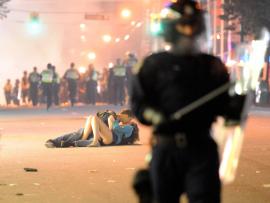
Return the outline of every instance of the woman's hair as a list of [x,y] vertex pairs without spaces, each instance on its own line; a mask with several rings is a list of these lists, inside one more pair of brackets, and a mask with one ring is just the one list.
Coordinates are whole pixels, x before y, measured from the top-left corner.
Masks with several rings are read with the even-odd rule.
[[137,124],[133,122],[129,124],[133,127],[133,130],[131,136],[127,138],[123,138],[121,144],[122,145],[130,145],[135,143],[135,142],[140,140],[139,137],[139,129]]
[[132,111],[129,109],[125,109],[121,110],[119,114],[123,114],[128,116],[129,117],[133,118],[134,117]]

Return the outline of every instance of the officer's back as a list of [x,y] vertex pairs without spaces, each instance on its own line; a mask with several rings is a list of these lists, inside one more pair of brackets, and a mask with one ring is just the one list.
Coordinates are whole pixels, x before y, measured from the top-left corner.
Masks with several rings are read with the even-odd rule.
[[[151,105],[157,108],[167,119],[176,111],[185,107],[215,89],[226,83],[229,79],[226,68],[220,60],[213,56],[205,54],[198,54],[180,55],[178,56],[168,52],[160,52],[152,55],[146,58],[142,66],[139,71],[138,76],[145,95],[148,101],[150,100]],[[168,121],[160,125],[156,126],[155,133],[173,133],[181,131],[208,130],[217,114],[222,114],[223,107],[228,99],[228,94],[223,94],[223,95],[193,111],[177,121]],[[134,94],[136,98],[136,91]]]

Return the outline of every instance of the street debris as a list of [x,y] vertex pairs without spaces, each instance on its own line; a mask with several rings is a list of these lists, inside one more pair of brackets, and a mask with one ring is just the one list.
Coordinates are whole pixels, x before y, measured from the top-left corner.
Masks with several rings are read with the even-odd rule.
[[135,168],[126,168],[126,170],[135,170]]
[[41,186],[40,185],[39,183],[33,183],[33,185],[37,186]]
[[270,188],[270,184],[264,184],[263,187],[266,188]]
[[18,185],[16,184],[11,183],[10,185],[9,183],[9,187],[12,187]]
[[38,172],[38,169],[32,168],[25,168],[23,169],[27,172]]
[[256,171],[256,174],[260,174],[262,172],[260,171]]
[[7,186],[7,184],[0,184],[0,186]]
[[25,194],[21,193],[17,193],[16,196],[23,196]]
[[108,180],[107,183],[115,183],[117,181],[113,180]]
[[89,173],[97,173],[97,170],[88,170]]

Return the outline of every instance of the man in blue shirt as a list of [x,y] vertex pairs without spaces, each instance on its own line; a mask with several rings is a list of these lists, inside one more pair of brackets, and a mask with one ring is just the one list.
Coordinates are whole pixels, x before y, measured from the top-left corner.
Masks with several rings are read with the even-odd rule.
[[86,121],[85,127],[75,132],[64,135],[57,138],[48,140],[45,144],[48,148],[59,147],[68,147],[72,146],[81,147],[97,147],[103,145],[111,145],[132,144],[138,140],[139,140],[138,133],[138,128],[136,124],[131,122],[133,118],[130,110],[123,110],[117,115],[111,111],[107,111],[104,113],[98,114],[94,116],[89,116]]

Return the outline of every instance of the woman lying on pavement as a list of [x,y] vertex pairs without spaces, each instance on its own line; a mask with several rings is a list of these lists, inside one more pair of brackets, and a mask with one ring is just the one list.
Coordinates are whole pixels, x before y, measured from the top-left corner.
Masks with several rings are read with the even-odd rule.
[[131,122],[133,118],[132,114],[130,110],[123,110],[118,114],[112,111],[108,111],[103,112],[99,112],[94,116],[89,116],[86,121],[84,128],[72,133],[67,134],[56,138],[48,140],[44,145],[49,148],[60,147],[95,147],[107,145],[124,145],[133,144],[139,140],[138,132],[139,132],[138,128],[136,123]]

